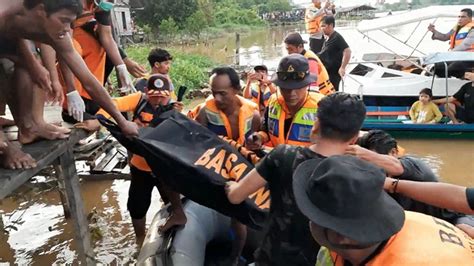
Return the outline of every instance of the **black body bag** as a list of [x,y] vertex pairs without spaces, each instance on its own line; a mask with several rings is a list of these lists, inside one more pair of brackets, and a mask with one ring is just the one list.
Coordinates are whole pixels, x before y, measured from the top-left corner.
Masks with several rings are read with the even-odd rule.
[[225,193],[225,183],[230,180],[238,180],[243,177],[254,168],[236,149],[221,139],[214,133],[196,122],[189,119],[175,110],[170,110],[155,116],[149,127],[139,129],[139,137],[131,139],[123,136],[117,125],[103,117],[98,117],[100,121],[120,143],[133,153],[144,157],[155,175],[160,178],[175,191],[200,204],[213,209],[227,216],[232,217],[245,224],[256,229],[261,229],[268,215],[268,210],[259,208],[256,203],[261,206],[269,206],[269,190],[263,189],[256,193],[252,197],[237,205],[230,203]]

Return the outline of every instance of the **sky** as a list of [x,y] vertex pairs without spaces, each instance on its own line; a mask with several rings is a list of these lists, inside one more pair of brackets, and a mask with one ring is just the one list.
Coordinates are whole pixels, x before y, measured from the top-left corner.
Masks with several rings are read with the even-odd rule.
[[[361,4],[375,4],[376,0],[333,0],[337,6],[351,6]],[[293,0],[294,3],[296,4],[307,3],[308,3],[312,0]],[[399,0],[386,0],[385,3],[390,3],[399,2]]]

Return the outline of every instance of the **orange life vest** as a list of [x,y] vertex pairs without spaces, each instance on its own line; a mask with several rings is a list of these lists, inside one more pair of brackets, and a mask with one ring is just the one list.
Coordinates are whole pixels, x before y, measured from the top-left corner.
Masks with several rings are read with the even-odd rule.
[[318,65],[318,69],[319,73],[317,73],[317,82],[319,89],[319,93],[323,94],[324,95],[328,95],[334,93],[335,91],[334,87],[329,78],[328,72],[322,62],[317,55],[313,52],[309,50],[307,50],[303,56],[309,60],[313,60],[317,61]]
[[205,105],[205,113],[208,121],[207,128],[209,129],[218,135],[226,136],[228,138],[236,140],[239,144],[244,145],[247,137],[249,137],[252,132],[252,124],[254,113],[254,111],[258,111],[258,108],[256,104],[240,96],[237,96],[241,102],[241,106],[239,112],[239,136],[237,140],[233,135],[231,126],[227,117],[223,112],[218,109],[213,98],[206,100]]
[[[456,33],[457,26],[454,27],[453,32],[450,37],[450,49],[452,49],[458,46],[462,43],[469,33],[474,27],[474,23],[472,22],[464,26],[457,32]],[[473,44],[465,51],[474,51],[474,42]]]
[[[390,238],[383,250],[365,265],[372,266],[399,265],[409,266],[430,265],[473,265],[474,259],[474,240],[467,235],[455,226],[447,222],[431,216],[415,212],[405,211],[406,219],[401,231]],[[335,252],[331,252],[332,264],[336,266],[344,266],[344,259]]]
[[[84,12],[73,22],[73,37],[81,47],[82,53],[82,57],[88,68],[99,82],[101,85],[104,84],[105,66],[106,55],[105,50],[97,39],[94,34],[85,30],[85,29],[81,27],[88,23],[95,23],[94,11],[96,7],[93,0],[91,3],[84,5]],[[82,85],[76,88],[81,96],[88,99],[91,99],[91,97]],[[94,27],[94,32],[95,30],[96,24]]]
[[311,35],[312,35],[319,32],[320,30],[321,21],[323,17],[324,16],[320,16],[315,18],[309,18],[309,12],[311,12],[310,9],[314,6],[310,6],[312,7],[307,8],[305,12],[305,23],[306,31]]
[[[115,105],[119,111],[124,112],[129,112],[133,111],[134,113],[133,121],[140,126],[147,127],[153,118],[154,109],[148,102],[142,92],[137,92],[125,96],[112,99]],[[142,171],[151,172],[151,169],[148,165],[145,159],[139,155],[133,154],[131,159],[130,164],[135,167]],[[97,113],[105,116],[106,118],[111,116],[102,109],[100,109]]]
[[312,128],[315,120],[319,101],[324,97],[323,95],[315,92],[309,92],[303,105],[293,117],[288,133],[285,137],[284,133],[285,121],[289,112],[283,97],[281,95],[275,94],[270,98],[268,108],[268,131],[272,145],[275,147],[280,144],[287,144],[301,146],[307,146],[311,145],[310,137]]
[[[263,106],[266,107],[268,106],[268,101],[272,93],[270,85],[266,85],[260,86],[260,82],[252,82],[250,85],[251,100],[260,107],[260,102],[262,97],[263,99]],[[263,91],[260,90],[263,88]]]
[[95,5],[94,1],[92,1],[89,3],[82,1],[83,3],[83,11],[81,15],[79,15],[73,23],[73,29],[80,27],[87,23],[92,21],[95,20],[94,10],[96,9],[96,5]]

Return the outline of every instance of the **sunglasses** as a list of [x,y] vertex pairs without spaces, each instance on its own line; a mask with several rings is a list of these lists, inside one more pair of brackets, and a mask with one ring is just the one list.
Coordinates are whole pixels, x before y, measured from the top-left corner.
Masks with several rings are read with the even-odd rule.
[[303,80],[309,73],[309,71],[305,71],[307,72],[277,72],[277,75],[278,79],[283,81],[290,80]]

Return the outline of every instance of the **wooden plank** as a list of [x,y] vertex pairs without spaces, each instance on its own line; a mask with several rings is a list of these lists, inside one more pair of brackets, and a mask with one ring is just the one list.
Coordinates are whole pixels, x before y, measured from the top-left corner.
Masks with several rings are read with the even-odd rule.
[[66,194],[64,180],[62,177],[62,169],[60,166],[59,161],[56,161],[55,165],[54,165],[56,180],[57,178],[58,191],[63,208],[65,218],[68,219],[72,216],[70,211],[69,204]]
[[32,169],[24,170],[14,170],[0,169],[0,200],[6,197],[16,189],[29,180],[32,176],[36,175],[39,171],[49,165],[51,165],[56,158],[66,151],[67,146],[70,145],[71,147],[81,139],[86,137],[87,133],[83,130],[74,129],[69,138],[65,140],[60,140],[48,141],[46,140],[23,146],[23,150],[31,155],[37,160],[37,167]]
[[75,229],[75,239],[80,261],[85,265],[95,265],[94,254],[89,233],[88,224],[85,214],[80,188],[79,180],[75,166],[75,162],[72,148],[70,145],[63,154],[59,158],[60,171],[58,174],[60,179],[63,179],[65,185],[67,200],[68,201],[71,214],[71,219],[68,221],[72,221]]
[[89,181],[96,181],[111,180],[115,180],[119,179],[124,180],[131,180],[131,178],[130,174],[118,173],[113,172],[113,173],[94,174],[80,175],[81,179]]

